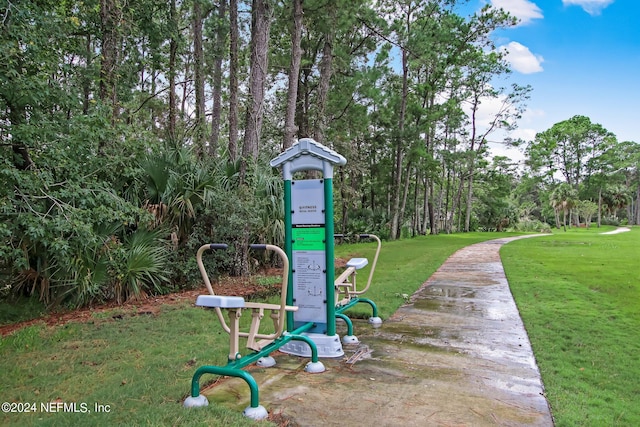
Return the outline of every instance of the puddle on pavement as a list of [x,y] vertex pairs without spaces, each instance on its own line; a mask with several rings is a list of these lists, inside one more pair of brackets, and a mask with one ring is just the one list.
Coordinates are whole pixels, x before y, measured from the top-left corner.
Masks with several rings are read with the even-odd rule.
[[485,314],[486,310],[474,300],[470,299],[451,299],[447,300],[434,298],[426,298],[424,299],[417,299],[413,302],[411,310],[414,311],[420,311],[436,313],[446,313],[451,316],[481,316]]
[[444,286],[428,286],[424,288],[420,291],[420,295],[428,295],[444,297],[449,298],[474,298],[477,292],[475,289],[467,287],[449,286]]
[[405,323],[393,322],[389,322],[381,328],[376,330],[371,334],[366,335],[366,340],[376,340],[385,341],[396,346],[401,345],[416,345],[424,351],[446,351],[446,344],[450,341],[460,339],[459,335],[454,331],[449,328],[432,327],[424,326],[412,326]]

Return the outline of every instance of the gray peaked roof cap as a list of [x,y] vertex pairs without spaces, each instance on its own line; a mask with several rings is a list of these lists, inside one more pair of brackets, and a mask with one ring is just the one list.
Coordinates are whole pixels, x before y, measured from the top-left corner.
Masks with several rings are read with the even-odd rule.
[[333,165],[341,166],[346,164],[347,160],[342,155],[310,138],[303,138],[269,162],[271,167],[282,167],[284,180],[291,180],[294,173],[299,171],[308,170],[319,170],[323,172],[323,177],[328,179],[333,177]]

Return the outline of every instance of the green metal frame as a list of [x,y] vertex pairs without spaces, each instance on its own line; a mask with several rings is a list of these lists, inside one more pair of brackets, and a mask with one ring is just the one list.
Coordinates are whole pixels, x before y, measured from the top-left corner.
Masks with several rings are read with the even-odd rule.
[[324,185],[325,213],[325,231],[326,287],[326,294],[327,301],[326,318],[327,330],[326,335],[331,336],[336,335],[334,288],[335,271],[334,270],[334,231],[333,208],[333,203],[332,178],[324,178]]
[[300,334],[313,326],[313,323],[307,323],[291,333],[286,332],[272,343],[264,347],[261,351],[252,353],[235,360],[230,360],[226,366],[204,365],[197,369],[192,378],[191,387],[191,396],[195,398],[200,395],[200,378],[206,374],[210,374],[240,378],[246,382],[250,390],[250,406],[256,409],[259,405],[259,391],[257,383],[252,375],[242,369],[277,350],[288,342],[293,340],[306,342],[311,347],[311,360],[314,364],[319,361],[317,348],[314,342],[309,338]]
[[357,297],[359,298],[354,298],[350,300],[347,304],[340,306],[335,307],[336,316],[337,318],[339,313],[346,317],[343,313],[343,312],[359,303],[366,303],[372,307],[372,317],[378,317],[378,310],[376,304],[371,300],[367,298],[363,298]]

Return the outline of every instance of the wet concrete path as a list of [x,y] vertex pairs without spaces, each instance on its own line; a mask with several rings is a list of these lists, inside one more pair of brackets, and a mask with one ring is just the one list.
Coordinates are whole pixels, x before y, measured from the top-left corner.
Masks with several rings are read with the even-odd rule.
[[[377,330],[364,323],[355,322],[354,326],[361,343],[355,348],[345,347],[345,359],[322,359],[328,371],[321,374],[309,374],[302,371],[307,360],[281,354],[275,355],[279,366],[267,370],[253,368],[252,373],[259,385],[261,402],[269,411],[287,419],[290,425],[315,426],[552,426],[553,422],[530,344],[509,288],[499,256],[499,249],[504,244],[521,237],[494,240],[469,246],[453,254],[410,299],[410,303],[402,307]],[[210,401],[232,406],[241,411],[248,403],[248,389],[242,381],[231,379],[204,392]]]

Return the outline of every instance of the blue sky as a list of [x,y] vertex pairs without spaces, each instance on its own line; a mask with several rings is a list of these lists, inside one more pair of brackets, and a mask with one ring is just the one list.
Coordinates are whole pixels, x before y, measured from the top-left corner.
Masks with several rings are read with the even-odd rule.
[[506,48],[509,53],[507,58],[514,70],[511,80],[522,85],[531,85],[533,89],[527,110],[513,135],[528,141],[533,139],[535,134],[575,115],[583,115],[614,133],[620,141],[640,141],[640,109],[637,104],[640,93],[640,30],[637,23],[640,18],[640,0],[471,0],[478,8],[487,3],[503,8],[522,21],[517,27],[501,31],[495,35],[497,44]]

